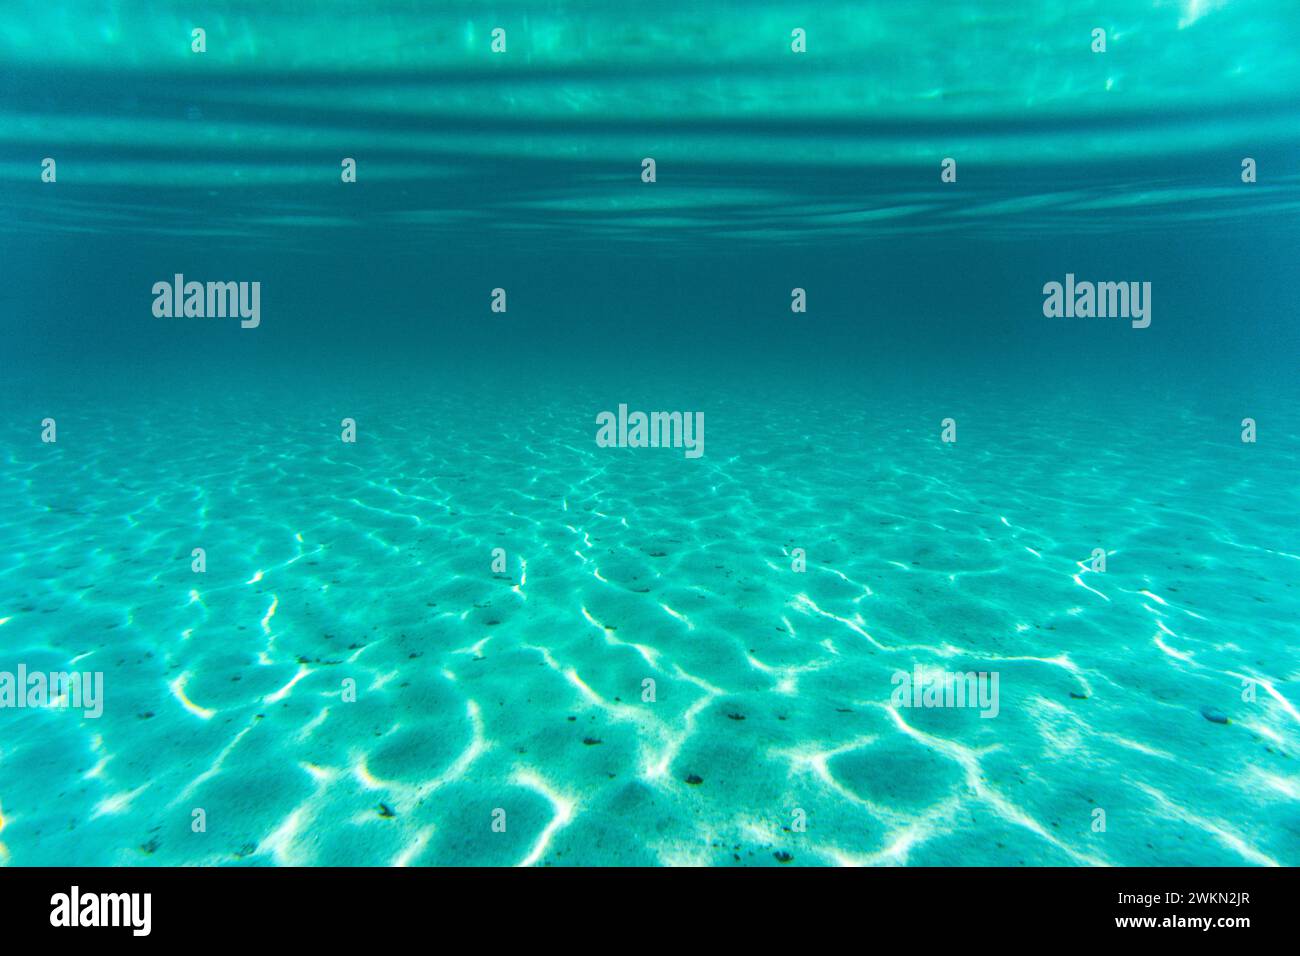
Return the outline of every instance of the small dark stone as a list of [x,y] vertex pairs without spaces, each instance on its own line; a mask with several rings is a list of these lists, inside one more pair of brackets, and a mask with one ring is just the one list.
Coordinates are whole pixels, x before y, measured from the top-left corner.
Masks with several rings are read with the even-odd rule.
[[780,863],[788,863],[793,860],[793,856],[789,853],[785,851],[774,851],[774,856]]
[[387,818],[395,817],[395,811],[385,803],[381,802],[379,805],[378,815],[382,817]]
[[139,719],[143,720],[147,720],[152,718],[156,715],[151,711],[146,711],[138,715]]
[[725,716],[734,721],[741,721],[745,720],[745,716],[741,714],[737,713],[729,713]]
[[698,785],[703,783],[703,779],[695,774],[690,774],[685,778],[685,782],[690,785]]
[[1069,696],[1073,699],[1084,700],[1088,699],[1087,695],[1077,693],[1072,691]]
[[1230,723],[1229,718],[1221,711],[1215,708],[1206,706],[1201,708],[1200,714],[1206,719],[1211,722],[1221,724],[1226,724]]
[[591,746],[598,745],[602,743],[603,741],[599,739],[590,737],[585,737],[583,740],[584,745]]

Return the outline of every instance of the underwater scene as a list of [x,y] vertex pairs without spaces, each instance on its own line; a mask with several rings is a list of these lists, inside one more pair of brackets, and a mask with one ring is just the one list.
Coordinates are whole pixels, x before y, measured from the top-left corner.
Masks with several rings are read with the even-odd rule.
[[919,0],[908,2],[233,0],[187,3],[9,0],[0,19],[0,864],[15,866],[1294,866],[1300,863],[1300,6],[1254,0]]

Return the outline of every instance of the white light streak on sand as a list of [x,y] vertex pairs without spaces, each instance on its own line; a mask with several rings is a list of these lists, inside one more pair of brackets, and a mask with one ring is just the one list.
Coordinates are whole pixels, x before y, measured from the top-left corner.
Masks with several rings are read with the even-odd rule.
[[278,596],[273,596],[273,599],[265,615],[261,621],[261,625],[265,633],[269,636],[271,632],[270,627],[270,621],[274,616],[278,607]]
[[661,602],[660,607],[671,616],[685,624],[688,630],[694,630],[694,626],[687,617],[687,616],[677,611],[665,604]]
[[892,651],[896,649],[879,643],[860,625],[866,622],[859,615],[855,615],[855,619],[851,620],[821,609],[807,594],[801,593],[795,596],[794,607],[806,613],[810,610],[819,615],[837,621],[863,637],[876,647],[882,650]]
[[105,815],[122,813],[127,811],[134,800],[151,786],[152,782],[142,785],[133,791],[117,793],[100,801],[95,808],[92,815],[92,819]]
[[1077,585],[1097,595],[1109,603],[1110,598],[1103,593],[1091,587],[1083,582],[1080,574],[1076,574],[1071,577]]
[[185,693],[185,687],[191,675],[188,671],[180,675],[169,685],[172,693],[187,711],[205,720],[211,719],[215,714],[215,710],[204,708],[194,703]]
[[517,865],[521,867],[530,867],[542,858],[555,832],[570,822],[574,814],[576,804],[573,800],[558,794],[537,774],[530,770],[517,770],[511,778],[511,782],[539,793],[551,803],[553,816],[538,838],[529,854]]
[[288,696],[294,686],[311,672],[310,668],[302,664],[299,670],[291,680],[282,688],[264,698],[264,703],[275,703]]
[[1208,833],[1252,863],[1265,866],[1279,866],[1276,861],[1247,844],[1240,836],[1219,826],[1215,822],[1195,815],[1170,800],[1160,791],[1138,780],[1131,780],[1130,785],[1137,787],[1153,798],[1167,816],[1189,823]]
[[882,705],[899,730],[938,753],[955,761],[963,768],[968,789],[979,799],[1005,820],[1029,830],[1080,862],[1090,865],[1104,865],[1104,862],[1080,852],[1065,844],[1035,820],[996,791],[985,785],[979,758],[984,753],[1002,749],[1002,745],[976,750],[947,739],[930,735],[910,726],[894,707]]

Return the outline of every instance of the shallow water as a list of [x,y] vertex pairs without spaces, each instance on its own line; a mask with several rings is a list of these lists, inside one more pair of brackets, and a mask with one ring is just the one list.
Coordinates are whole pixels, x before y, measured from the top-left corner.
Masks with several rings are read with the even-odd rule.
[[[658,4],[652,17],[594,5],[503,5],[426,14],[407,6],[341,3],[309,15],[234,3],[207,10],[209,52],[189,53],[190,20],[132,5],[34,4],[0,29],[0,252],[8,266],[0,298],[0,670],[102,672],[103,716],[66,708],[0,708],[0,862],[34,864],[1294,865],[1300,861],[1300,548],[1295,301],[1297,178],[1295,15],[1263,3],[1015,5],[819,5],[816,21],[780,5]],[[261,321],[156,317],[151,288],[178,273],[200,281],[261,281]],[[1152,282],[1151,320],[1044,317],[1042,287],[1065,278]],[[619,408],[704,412],[704,449],[599,447],[596,415]],[[999,675],[997,713],[898,705],[893,679],[918,667]],[[789,54],[789,30],[807,26],[811,52]],[[1092,25],[1109,29],[1107,54],[1087,50]],[[508,54],[487,49],[496,23],[508,26]],[[358,182],[338,181],[342,156],[358,158]],[[958,157],[958,182],[939,182],[942,157]],[[57,183],[39,181],[43,156],[58,158]],[[1259,182],[1240,182],[1243,156],[1258,160]],[[642,157],[657,157],[658,181],[640,181]],[[489,311],[495,287],[509,290],[508,312]],[[791,313],[793,288],[807,290],[808,312]]]

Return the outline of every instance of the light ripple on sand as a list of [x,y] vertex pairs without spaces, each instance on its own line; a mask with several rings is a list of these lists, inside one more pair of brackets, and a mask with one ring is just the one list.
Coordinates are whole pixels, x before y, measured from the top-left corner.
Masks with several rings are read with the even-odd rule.
[[[836,455],[797,451],[832,445],[835,414],[808,420],[802,405],[717,399],[728,420],[700,461],[598,451],[580,427],[597,396],[576,389],[537,403],[537,414],[485,433],[474,408],[446,397],[421,410],[364,409],[384,439],[341,452],[325,423],[304,422],[292,441],[260,419],[201,407],[125,409],[93,446],[61,442],[58,459],[21,446],[0,460],[10,494],[0,507],[0,605],[7,652],[35,665],[103,668],[110,705],[99,722],[68,712],[8,712],[0,759],[4,859],[14,864],[287,863],[772,863],[776,849],[805,864],[1008,863],[1156,864],[1184,859],[1158,837],[1163,819],[1184,827],[1179,842],[1203,861],[1294,865],[1299,659],[1283,623],[1294,618],[1293,557],[1269,522],[1292,502],[1269,477],[1296,474],[1293,455],[1232,482],[1246,468],[1214,445],[1171,446],[1133,426],[1124,456],[1183,455],[1178,481],[1115,471],[1105,494],[1076,495],[1097,472],[1073,463],[1068,442],[1099,426],[1095,414],[1051,430],[1038,417],[1002,421],[1013,453],[934,455],[933,438],[890,424],[926,413],[899,407]],[[1002,672],[1001,716],[891,709],[891,673],[917,665]],[[178,478],[161,488],[131,465],[166,454]],[[1111,568],[1095,574],[1077,558],[1105,545]],[[1211,522],[1198,517],[1207,493],[1228,497]],[[189,548],[207,549],[209,572],[190,573]],[[808,811],[807,833],[786,830],[793,806]],[[219,438],[216,422],[247,437],[235,452]],[[506,548],[508,573],[489,571],[494,546]],[[1108,834],[1090,830],[1095,806],[1109,811]],[[808,549],[808,572],[790,570],[792,548]],[[1206,704],[1231,714],[1228,726],[1203,719]],[[193,808],[207,810],[208,832],[191,832]],[[508,810],[506,833],[490,830],[493,808]],[[914,781],[899,753],[929,769]],[[1253,705],[1239,695],[1248,680],[1262,691]],[[355,680],[358,701],[344,701],[343,679]],[[800,438],[780,451],[785,426]],[[658,699],[641,700],[649,677]]]

